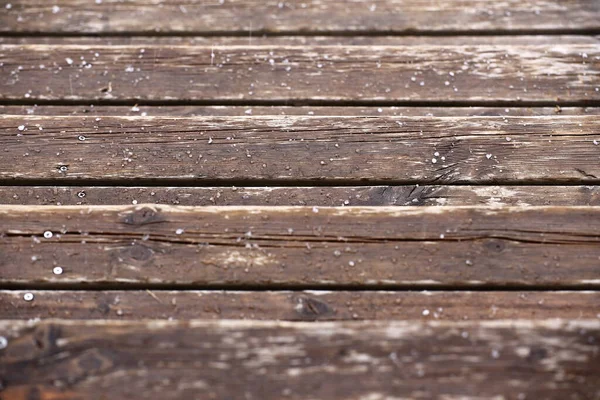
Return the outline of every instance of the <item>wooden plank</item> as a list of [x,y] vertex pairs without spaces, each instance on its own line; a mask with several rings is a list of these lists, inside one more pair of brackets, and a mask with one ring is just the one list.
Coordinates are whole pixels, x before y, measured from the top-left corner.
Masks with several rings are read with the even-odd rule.
[[281,46],[292,45],[315,46],[329,46],[333,45],[350,46],[358,45],[367,46],[385,45],[390,46],[414,46],[433,45],[438,46],[491,45],[528,45],[585,44],[599,44],[600,36],[592,35],[519,35],[485,36],[474,35],[466,36],[455,35],[449,36],[362,36],[358,35],[344,36],[241,36],[112,36],[0,36],[0,44],[34,45],[38,44],[55,45],[82,45],[95,46],[128,45],[145,46],[152,45],[159,46],[172,45],[217,46]]
[[114,116],[160,116],[177,117],[212,116],[287,115],[346,116],[434,116],[438,117],[451,116],[523,116],[586,115],[600,115],[600,107],[447,107],[404,107],[392,106],[370,107],[354,106],[350,107],[332,106],[149,106],[136,104],[132,106],[118,106],[96,105],[84,105],[52,106],[45,105],[41,106],[35,105],[0,105],[0,115],[34,115],[57,116],[65,115]]
[[[600,207],[342,207],[336,208],[294,207],[184,207],[140,205],[136,206],[60,206],[0,206],[0,269],[0,282],[5,285],[71,285],[81,283],[108,285],[118,283],[126,285],[186,285],[190,287],[293,287],[312,288],[369,286],[373,287],[526,286],[562,288],[597,287],[600,264]],[[62,267],[62,274],[53,274],[53,267]]]
[[571,0],[566,2],[557,0],[509,0],[501,2],[492,2],[485,0],[446,0],[443,5],[434,0],[382,0],[346,3],[333,0],[313,1],[296,0],[276,1],[230,0],[225,1],[181,0],[158,2],[145,0],[92,2],[85,0],[67,0],[51,3],[40,0],[12,0],[10,8],[2,7],[2,22],[0,32],[23,33],[107,33],[156,34],[160,32],[176,33],[241,33],[248,35],[266,33],[311,33],[315,32],[346,33],[376,32],[380,33],[463,32],[470,33],[493,32],[522,32],[587,31],[600,29],[600,8],[595,0]]
[[55,186],[62,181],[112,181],[121,183],[170,182],[195,186],[198,182],[243,185],[250,181],[273,184],[284,181],[300,185],[317,181],[350,183],[355,181],[396,184],[483,183],[489,184],[532,183],[597,183],[600,176],[600,121],[597,116],[476,117],[369,117],[266,116],[173,118],[163,117],[0,116],[0,178],[7,180],[52,180]]
[[[5,319],[45,319],[50,318],[83,319],[234,319],[302,321],[307,320],[435,320],[448,321],[516,319],[539,320],[559,318],[564,319],[591,319],[600,318],[600,292],[585,291],[519,292],[443,292],[317,291],[284,292],[202,291],[174,291],[156,290],[122,291],[83,291],[14,290],[0,292],[0,315]],[[28,293],[35,295],[33,301],[25,301],[24,296]]]
[[205,206],[209,205],[228,206],[259,206],[263,205],[278,206],[297,206],[302,205],[319,206],[446,206],[488,205],[493,206],[540,206],[544,205],[565,206],[600,206],[600,186],[461,186],[439,185],[423,186],[408,185],[400,186],[276,187],[152,187],[62,186],[0,186],[0,204],[27,205],[100,205],[167,204],[187,206]]
[[419,323],[415,322],[260,322],[256,321],[126,322],[49,320],[35,323],[5,321],[0,324],[0,331],[7,339],[7,346],[0,355],[0,374],[3,378],[3,397],[13,400],[46,399],[123,399],[238,398],[242,392],[247,399],[308,399],[473,398],[594,399],[600,397],[600,351],[600,320],[564,321],[512,321]]
[[341,101],[346,102],[473,102],[486,103],[509,102],[517,104],[545,105],[558,102],[591,102],[600,100],[600,47],[596,45],[559,45],[522,46],[506,45],[489,46],[348,46],[113,46],[59,45],[0,45],[0,61],[7,76],[0,84],[0,99],[7,101],[26,100],[32,102],[52,100],[91,101],[154,101],[255,102],[259,101],[308,103]]

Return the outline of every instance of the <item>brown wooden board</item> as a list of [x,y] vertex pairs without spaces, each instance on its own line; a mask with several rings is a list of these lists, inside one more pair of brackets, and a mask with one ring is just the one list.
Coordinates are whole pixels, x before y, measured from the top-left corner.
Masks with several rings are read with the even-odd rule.
[[[317,288],[338,287],[497,287],[511,285],[519,287],[592,288],[600,285],[600,207],[340,207],[336,208],[298,207],[189,207],[139,205],[135,206],[0,206],[0,282],[5,286],[56,285],[60,287],[85,283],[110,288],[117,284],[159,288],[164,286],[205,287]],[[62,268],[61,274],[54,274],[54,267]]]
[[0,375],[3,381],[2,397],[12,400],[49,399],[174,399],[191,398],[218,399],[243,397],[249,399],[346,399],[426,398],[595,399],[600,397],[600,321],[595,320],[562,321],[414,322],[263,322],[255,321],[125,322],[52,320],[32,323],[9,321],[0,322],[0,332],[6,339],[7,345],[0,353]]
[[70,115],[117,116],[156,116],[179,117],[208,116],[225,116],[290,115],[308,116],[312,115],[321,116],[406,116],[425,117],[434,116],[438,117],[479,116],[544,116],[567,115],[600,115],[600,107],[440,107],[416,107],[408,106],[404,107],[392,106],[370,107],[354,106],[350,107],[330,106],[149,106],[136,104],[129,106],[111,106],[90,104],[86,105],[52,106],[44,105],[0,106],[0,115],[21,115],[66,116]]
[[[378,0],[366,2],[342,2],[333,0],[313,1],[298,0],[274,1],[239,0],[210,1],[196,0],[179,0],[160,2],[146,0],[122,1],[106,0],[98,2],[83,0],[65,0],[50,2],[39,0],[1,0],[0,32],[21,33],[125,33],[132,34],[185,33],[207,34],[224,33],[285,33],[340,32],[356,34],[363,32],[393,33],[452,32],[478,33],[483,32],[549,32],[599,30],[600,26],[600,8],[595,0],[571,0],[567,1],[549,0],[510,0],[499,2],[480,0],[448,0],[442,3],[431,0]],[[8,3],[12,4],[10,8],[4,7]]]
[[267,102],[294,105],[308,103],[412,102],[494,104],[504,102],[516,105],[543,105],[600,101],[600,46],[558,44],[525,46],[511,45],[417,46],[168,46],[0,45],[0,59],[4,77],[0,82],[0,99],[5,102],[16,101],[124,101],[185,102],[189,101],[242,103]]
[[382,36],[378,35],[362,36],[358,35],[326,36],[254,36],[250,35],[244,36],[107,36],[39,36],[0,36],[0,44],[10,44],[31,45],[40,44],[63,45],[87,45],[91,46],[116,45],[172,45],[231,46],[259,45],[264,46],[301,45],[307,46],[336,45],[346,46],[359,45],[367,46],[382,45],[411,45],[415,46],[432,45],[440,46],[457,45],[521,45],[596,44],[600,43],[600,36],[594,35],[539,35],[463,36],[459,35],[443,36]]
[[[323,320],[444,320],[450,321],[516,319],[540,320],[557,318],[568,319],[591,319],[600,318],[600,292],[586,291],[558,291],[480,292],[424,291],[420,292],[342,291],[300,291],[296,292],[234,291],[180,291],[148,290],[118,291],[11,290],[0,292],[0,318],[7,319],[63,318],[70,319],[233,319],[306,321]],[[24,296],[30,292],[34,297],[32,301],[25,301]]]
[[300,185],[320,181],[330,184],[358,182],[401,184],[484,183],[488,184],[533,183],[597,183],[600,176],[600,121],[597,116],[484,117],[362,117],[269,116],[169,118],[163,117],[0,116],[0,178],[8,182],[20,180],[51,180],[55,185],[62,181],[112,181],[127,185],[159,181],[162,185],[169,181],[194,187],[197,183],[245,185],[249,181],[272,184],[286,182]]
[[408,185],[404,186],[270,187],[159,187],[53,186],[42,187],[24,186],[0,186],[0,204],[27,205],[126,205],[147,203],[189,206],[205,206],[210,205],[229,206],[233,205],[258,206],[264,205],[277,206],[446,206],[488,205],[493,206],[539,206],[543,205],[566,206],[600,206],[600,186],[461,186],[442,185],[426,186]]

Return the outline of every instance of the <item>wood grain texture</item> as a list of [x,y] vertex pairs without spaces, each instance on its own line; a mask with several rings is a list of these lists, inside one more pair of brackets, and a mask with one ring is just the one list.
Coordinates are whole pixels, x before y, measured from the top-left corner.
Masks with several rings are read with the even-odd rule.
[[168,118],[162,117],[0,116],[0,178],[9,181],[24,180],[52,180],[55,185],[62,181],[112,181],[129,184],[148,182],[173,182],[194,187],[198,182],[243,185],[249,181],[265,183],[290,182],[299,185],[320,181],[328,183],[355,181],[398,184],[484,183],[488,184],[533,183],[597,183],[600,176],[600,121],[597,116],[513,117],[358,117],[272,116]]
[[140,322],[73,321],[55,320],[33,323],[1,322],[0,330],[9,343],[0,354],[0,374],[3,378],[2,396],[12,400],[47,399],[163,399],[200,398],[211,399],[236,398],[242,393],[246,399],[310,399],[465,398],[597,399],[600,395],[600,320],[552,321],[435,322],[314,322],[306,323],[242,321]]
[[32,45],[0,45],[0,62],[6,78],[0,81],[0,100],[7,101],[26,100],[31,102],[48,100],[95,101],[154,101],[253,102],[262,101],[287,103],[344,102],[486,102],[491,103],[504,102],[546,105],[557,102],[591,102],[600,100],[600,47],[596,45],[578,45],[559,44],[532,46],[505,45],[457,46],[144,46]]
[[599,35],[515,35],[487,36],[474,35],[466,36],[454,35],[448,36],[404,36],[362,36],[358,35],[326,36],[268,36],[264,35],[252,36],[106,36],[0,36],[0,44],[36,45],[40,44],[53,45],[80,45],[97,46],[128,45],[183,46],[187,45],[200,46],[273,46],[292,45],[315,46],[353,46],[357,45],[368,46],[384,45],[389,46],[419,46],[428,45],[443,46],[486,45],[530,45],[583,44],[598,44],[600,40]]
[[165,32],[182,33],[274,33],[346,32],[351,33],[370,32],[393,33],[448,32],[540,32],[569,30],[580,31],[600,29],[600,8],[597,0],[527,0],[510,0],[498,2],[483,0],[447,0],[443,4],[433,0],[378,0],[367,2],[344,2],[333,0],[311,1],[295,0],[277,1],[231,0],[224,1],[184,0],[161,1],[139,0],[130,1],[104,0],[100,4],[84,0],[63,0],[49,3],[42,0],[11,0],[11,9],[3,7],[9,0],[2,0],[0,32],[41,33],[127,33],[132,34]]
[[[517,319],[538,320],[559,318],[564,319],[591,319],[600,318],[600,292],[585,291],[519,292],[479,292],[425,291],[421,292],[339,291],[252,292],[232,291],[176,291],[156,290],[122,291],[83,291],[13,290],[0,292],[0,314],[3,319],[25,320],[54,318],[77,319],[118,319],[129,320],[152,319],[232,319],[301,321],[332,320],[433,320],[448,321]],[[32,293],[35,299],[29,303],[22,298],[27,293]]]
[[155,116],[178,117],[211,116],[257,116],[292,115],[305,116],[309,115],[324,116],[406,116],[425,117],[433,116],[437,117],[480,116],[545,116],[568,115],[600,115],[600,107],[446,107],[416,107],[410,106],[404,107],[392,106],[370,107],[354,106],[350,107],[336,106],[151,106],[135,104],[131,106],[118,106],[96,105],[84,105],[55,106],[21,105],[0,105],[0,115],[27,115],[50,116],[86,115],[93,116]]
[[[307,207],[188,207],[140,205],[136,206],[58,207],[54,206],[0,206],[0,282],[5,285],[71,285],[81,283],[108,285],[117,283],[153,287],[157,285],[184,285],[196,287],[296,287],[311,288],[372,286],[377,287],[503,286],[509,285],[563,288],[598,287],[600,267],[600,207],[349,207],[329,208]],[[64,270],[59,276],[52,273],[57,265]],[[51,237],[42,236],[46,232],[52,232]]]
[[237,206],[241,205],[248,206],[397,206],[461,206],[478,205],[501,206],[541,206],[545,205],[562,206],[600,206],[600,186],[463,186],[437,185],[423,186],[408,185],[404,186],[272,187],[119,187],[85,186],[62,187],[0,186],[0,204],[25,205],[102,205],[165,204],[188,206]]

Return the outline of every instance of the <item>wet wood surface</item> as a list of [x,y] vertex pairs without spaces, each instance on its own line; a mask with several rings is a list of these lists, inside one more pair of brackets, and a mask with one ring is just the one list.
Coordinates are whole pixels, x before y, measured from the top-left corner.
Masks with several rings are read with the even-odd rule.
[[[600,291],[481,291],[242,291],[140,290],[107,290],[99,291],[77,290],[0,290],[0,314],[4,320],[27,320],[39,318],[132,320],[149,319],[173,319],[177,320],[200,319],[220,320],[225,319],[308,321],[349,320],[414,320],[433,321],[502,320],[542,320],[559,318],[575,320],[600,318]],[[33,294],[33,300],[27,302],[24,298],[27,293]]]
[[86,45],[90,46],[135,45],[155,45],[230,46],[271,46],[292,45],[315,46],[379,46],[384,45],[399,46],[419,46],[428,45],[443,46],[486,45],[535,45],[578,44],[598,44],[600,40],[600,35],[483,35],[469,36],[453,34],[449,36],[395,35],[386,36],[376,35],[354,35],[300,36],[296,35],[288,36],[257,35],[251,36],[126,36],[119,35],[101,36],[66,36],[62,35],[44,36],[35,35],[31,36],[0,36],[0,44],[34,45],[38,44],[55,45]]
[[163,399],[459,400],[600,399],[600,2],[596,0],[375,0],[371,1],[307,0],[0,0],[0,400]]
[[495,2],[483,0],[448,0],[442,3],[430,0],[381,0],[347,3],[334,0],[312,1],[297,0],[275,1],[235,0],[215,1],[191,0],[153,1],[145,0],[122,1],[106,0],[97,2],[82,0],[62,0],[54,3],[41,0],[12,0],[9,8],[2,7],[0,32],[39,34],[64,33],[82,34],[93,33],[157,34],[162,33],[230,34],[237,33],[249,36],[264,33],[285,33],[308,34],[316,32],[358,34],[362,32],[389,33],[422,33],[437,32],[441,34],[460,32],[476,34],[483,32],[536,33],[599,30],[600,8],[595,0],[510,0]]
[[598,286],[600,251],[600,208],[596,207],[314,207],[187,207],[139,205],[135,206],[0,206],[0,265],[3,270],[0,282],[5,285],[41,284],[62,286],[87,283],[108,286],[116,284],[161,288],[161,284],[210,288],[303,287],[307,288],[372,287],[412,288],[433,287],[515,287],[593,288]]
[[600,176],[599,152],[600,148],[599,120],[595,115],[583,116],[489,117],[346,117],[290,116],[200,117],[173,118],[163,117],[0,116],[0,177],[6,181],[31,180],[118,182],[172,182],[182,185],[213,184],[238,185],[247,181],[271,185],[284,181],[298,185],[316,182],[421,184],[480,183],[492,184],[531,183],[597,183]]
[[[408,46],[223,46],[97,45],[4,45],[0,46],[0,62],[8,76],[0,82],[0,101],[117,101],[183,102],[227,102],[231,103],[274,102],[296,105],[305,103],[329,105],[333,102],[353,103],[370,102],[418,102],[463,104],[470,103],[543,105],[569,103],[590,103],[600,100],[600,48],[595,44],[517,45]],[[35,62],[25,62],[35,53]]]
[[0,186],[0,204],[25,205],[111,205],[162,204],[188,206],[327,206],[467,206],[475,205],[507,206],[600,206],[600,186],[529,186],[406,185],[402,186],[327,186],[305,187],[170,187],[52,186]]
[[84,105],[73,105],[57,106],[32,104],[34,105],[0,105],[0,115],[72,116],[153,116],[176,117],[215,116],[331,116],[401,116],[424,117],[442,117],[493,116],[499,117],[512,116],[527,116],[600,115],[600,107],[561,107],[557,105],[550,107],[473,107],[424,107],[402,106],[257,106],[250,105],[246,106],[151,106],[140,104],[134,104],[130,106]]
[[115,398],[146,399],[160,393],[161,399],[200,398],[235,398],[243,393],[246,398],[263,399],[382,399],[391,397],[418,398],[469,397],[487,398],[586,399],[598,397],[600,321],[596,320],[562,321],[415,322],[319,322],[297,323],[246,321],[132,322],[85,321],[0,322],[0,333],[6,340],[6,346],[0,355],[0,374],[3,378],[3,396],[13,400],[38,398],[62,400],[79,398],[94,399]]

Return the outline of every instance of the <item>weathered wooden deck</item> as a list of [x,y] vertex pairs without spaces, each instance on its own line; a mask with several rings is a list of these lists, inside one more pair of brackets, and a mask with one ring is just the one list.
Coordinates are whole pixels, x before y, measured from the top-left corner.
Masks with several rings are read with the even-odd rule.
[[600,0],[385,0],[363,1],[307,0],[0,0],[0,400],[149,399],[320,399],[324,400],[469,399],[600,399]]

